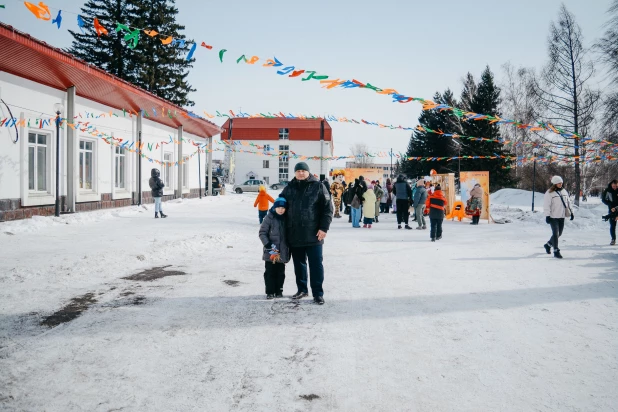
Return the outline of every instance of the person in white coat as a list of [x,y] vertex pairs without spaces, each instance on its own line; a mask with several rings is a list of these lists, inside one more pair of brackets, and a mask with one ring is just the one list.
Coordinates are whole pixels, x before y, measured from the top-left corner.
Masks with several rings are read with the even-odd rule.
[[547,254],[551,254],[551,248],[554,247],[554,258],[562,258],[559,247],[559,238],[562,234],[564,227],[565,218],[569,218],[573,220],[574,216],[570,202],[568,192],[563,187],[563,179],[559,176],[555,176],[551,178],[552,187],[544,194],[544,210],[546,218],[546,223],[551,225],[552,232],[552,236],[548,242],[544,245]]

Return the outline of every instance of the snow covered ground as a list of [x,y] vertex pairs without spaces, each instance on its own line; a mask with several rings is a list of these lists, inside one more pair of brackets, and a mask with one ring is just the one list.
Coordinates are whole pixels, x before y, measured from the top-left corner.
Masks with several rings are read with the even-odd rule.
[[[0,411],[571,411],[618,411],[618,249],[609,246],[608,225],[599,219],[606,209],[592,203],[577,211],[575,221],[567,223],[562,242],[563,261],[545,254],[542,244],[551,236],[542,213],[532,213],[516,200],[531,193],[495,193],[491,212],[495,219],[509,219],[513,223],[471,226],[464,222],[445,222],[444,240],[431,244],[428,231],[397,230],[394,215],[383,216],[373,229],[352,229],[344,218],[335,221],[325,243],[325,306],[316,306],[306,299],[297,304],[288,299],[265,301],[257,215],[251,193],[163,204],[169,219],[153,220],[153,211],[136,207],[0,224]],[[285,295],[296,292],[292,265],[288,265]]]

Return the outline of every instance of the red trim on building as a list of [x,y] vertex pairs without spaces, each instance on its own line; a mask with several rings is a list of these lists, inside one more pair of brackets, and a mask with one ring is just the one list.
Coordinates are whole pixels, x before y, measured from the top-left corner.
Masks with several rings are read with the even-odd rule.
[[[320,141],[320,135],[321,119],[306,119],[272,118],[234,118],[232,125],[232,136],[233,140],[279,140],[279,129],[288,129],[289,134],[288,139],[295,141]],[[328,122],[324,120],[324,141],[332,141],[332,129]],[[229,140],[229,134],[230,120],[228,119],[222,126],[224,130],[221,135],[221,140]]]
[[[152,113],[153,108],[157,110],[158,116],[150,116],[149,120],[174,128],[182,125],[185,132],[201,137],[210,137],[218,134],[222,131],[217,125],[204,119],[191,117],[186,110],[154,95],[71,55],[63,51],[5,24],[0,23],[0,48],[2,55],[0,59],[0,70],[31,81],[60,90],[65,90],[74,85],[78,96],[120,110],[124,109],[139,112],[142,108]],[[162,108],[176,112],[176,117],[163,116],[161,112]]]

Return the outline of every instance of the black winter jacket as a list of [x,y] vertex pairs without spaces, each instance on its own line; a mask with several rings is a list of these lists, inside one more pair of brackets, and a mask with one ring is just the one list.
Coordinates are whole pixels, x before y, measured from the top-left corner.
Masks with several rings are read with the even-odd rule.
[[156,176],[152,175],[152,176],[149,180],[149,185],[151,189],[152,197],[163,197],[163,189],[165,186],[162,180],[159,176]]
[[323,244],[323,241],[318,241],[317,234],[319,230],[326,232],[329,230],[333,215],[333,207],[330,194],[322,183],[311,174],[307,180],[300,181],[295,178],[285,187],[280,196],[285,198],[288,202],[288,206],[286,223],[288,244],[292,247],[299,247]]
[[398,178],[396,182],[393,187],[393,194],[395,194],[397,200],[408,200],[411,204],[412,198],[412,189],[404,179]]
[[614,190],[611,188],[611,184],[609,184],[607,188],[603,191],[602,195],[602,199],[601,199],[604,204],[608,206],[608,211],[609,209],[610,213],[612,208],[618,208],[618,190]]
[[281,216],[277,215],[273,206],[270,210],[260,226],[259,237],[264,247],[262,259],[268,262],[270,261],[270,253],[271,245],[274,244],[280,252],[281,263],[288,263],[290,259],[290,255],[289,248],[287,243],[286,234],[285,222],[287,219],[285,215]]

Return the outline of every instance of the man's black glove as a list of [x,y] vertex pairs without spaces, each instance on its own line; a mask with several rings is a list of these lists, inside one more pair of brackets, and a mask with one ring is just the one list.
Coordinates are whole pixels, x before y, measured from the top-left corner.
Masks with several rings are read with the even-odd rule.
[[550,224],[551,220],[550,216],[546,216],[546,223],[549,224]]
[[570,218],[571,221],[574,220],[574,215],[572,212]]

